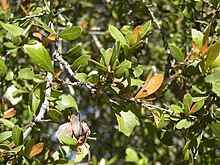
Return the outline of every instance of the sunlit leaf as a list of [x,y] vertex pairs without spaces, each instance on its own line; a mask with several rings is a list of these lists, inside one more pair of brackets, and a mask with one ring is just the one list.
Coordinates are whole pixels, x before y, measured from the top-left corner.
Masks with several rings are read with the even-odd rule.
[[3,77],[5,77],[7,73],[7,67],[5,63],[0,59],[0,78]]
[[119,113],[115,113],[118,123],[119,127],[119,131],[123,133],[127,136],[131,136],[129,135],[133,132],[132,131],[136,125],[139,125],[139,121],[137,117],[134,113],[129,110],[130,111],[124,112],[126,111],[122,111]]
[[137,155],[136,151],[131,148],[127,148],[125,152],[126,152],[126,154],[125,161],[128,162],[138,162],[139,160],[138,153]]
[[136,43],[140,40],[141,36],[140,36],[142,31],[142,27],[141,26],[137,26],[137,28],[136,26],[132,33],[130,37],[130,45],[132,45]]
[[216,43],[210,46],[208,51],[207,56],[205,60],[206,60],[206,65],[209,66],[212,64],[215,59],[219,56],[220,52],[220,42],[216,42]]
[[84,67],[87,66],[89,61],[91,57],[90,55],[83,55],[81,56],[75,60],[71,66],[72,68],[76,70],[80,68],[80,67]]
[[36,65],[42,69],[46,70],[44,71],[50,72],[54,74],[54,68],[51,61],[50,56],[48,52],[44,46],[39,42],[35,42],[37,43],[33,45],[28,45],[26,44],[23,46],[24,50],[31,58]]
[[126,45],[127,44],[126,41],[125,37],[123,35],[117,28],[112,25],[109,25],[109,31],[111,35],[116,41],[121,41],[119,42],[123,45]]
[[3,118],[11,118],[16,115],[16,110],[13,108],[11,108],[9,109],[3,113]]
[[195,30],[197,29],[193,29],[191,30],[192,34],[192,36],[193,42],[194,40],[199,50],[201,50],[203,39],[203,34],[199,31]]
[[175,59],[181,62],[184,62],[184,55],[180,49],[176,46],[172,44],[170,45],[169,46],[171,54],[173,57]]
[[201,109],[204,104],[204,100],[203,100],[196,102],[191,108],[188,113],[188,114],[192,114],[196,112]]
[[161,74],[156,74],[156,75],[152,77],[149,81],[149,83],[147,80],[142,88],[135,97],[135,99],[143,98],[148,96],[154,93],[159,89],[163,82],[164,76]]
[[147,22],[142,26],[142,34],[141,38],[143,38],[150,29],[151,25],[151,20]]
[[78,143],[79,142],[75,139],[71,137],[67,136],[63,134],[61,134],[60,133],[59,138],[64,144],[70,145],[74,145]]
[[209,24],[206,28],[204,34],[202,44],[202,50],[206,49],[208,45],[208,40],[211,28],[211,24]]
[[127,60],[123,61],[123,62],[119,64],[120,65],[116,67],[114,71],[115,71],[115,75],[120,75],[124,73],[130,68],[131,68],[131,62]]
[[213,122],[211,124],[211,129],[214,135],[219,139],[220,139],[220,123],[217,121]]
[[25,68],[21,69],[18,73],[18,77],[19,79],[23,79],[32,80],[34,77],[34,71],[30,68]]
[[179,129],[184,129],[182,128],[186,129],[190,127],[191,126],[191,122],[189,121],[186,120],[188,119],[184,119],[180,120],[176,125],[176,128]]
[[42,152],[44,145],[45,144],[41,142],[37,144],[32,147],[29,154],[29,157],[32,157]]
[[69,108],[73,107],[77,110],[78,110],[78,106],[74,98],[69,94],[67,95],[63,94],[61,97],[61,101],[56,101],[57,105],[56,108],[60,110],[61,111],[67,109],[65,108]]
[[69,40],[73,40],[77,38],[81,35],[82,31],[82,28],[79,26],[74,26],[76,27],[67,28],[61,32],[60,32],[58,36],[64,39]]
[[12,136],[12,131],[4,131],[6,132],[1,132],[0,135],[0,143],[6,140]]
[[5,30],[9,32],[15,36],[19,36],[23,34],[24,32],[24,30],[20,27],[14,24],[6,24],[2,22],[0,22],[0,24]]
[[188,93],[186,95],[185,93],[183,100],[184,110],[187,114],[188,113],[193,103],[191,95]]
[[0,118],[0,122],[1,122],[5,125],[10,128],[12,128],[16,125],[10,121],[6,119]]

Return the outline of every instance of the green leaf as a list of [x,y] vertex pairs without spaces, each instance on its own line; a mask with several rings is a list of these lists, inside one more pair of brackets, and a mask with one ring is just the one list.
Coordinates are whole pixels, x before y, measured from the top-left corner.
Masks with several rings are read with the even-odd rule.
[[184,110],[187,114],[188,113],[193,103],[191,95],[188,93],[184,95],[183,103],[184,105]]
[[197,29],[193,29],[191,30],[192,34],[192,38],[194,42],[195,41],[196,44],[200,50],[201,50],[203,39],[203,34],[199,31],[195,30]]
[[40,105],[40,101],[41,103],[40,99],[39,99],[34,95],[36,94],[30,94],[30,101],[31,111],[35,114],[37,113],[35,112],[39,109]]
[[73,40],[77,38],[81,35],[82,31],[82,28],[79,26],[73,26],[75,27],[67,28],[61,32],[60,32],[58,36],[64,39],[69,40]]
[[60,133],[59,138],[63,143],[64,143],[68,145],[74,145],[78,143],[79,142],[75,139],[65,135],[61,134]]
[[168,131],[162,131],[160,137],[161,142],[166,145],[171,146],[173,144],[172,139],[172,133],[171,133]]
[[86,156],[87,154],[88,156],[90,145],[89,147],[88,143],[83,143],[85,144],[80,146],[81,153],[77,154],[76,153],[76,158],[74,162],[74,163],[78,163],[82,161]]
[[61,97],[61,101],[56,101],[57,106],[56,107],[57,109],[61,111],[67,109],[65,108],[69,108],[74,107],[78,112],[78,106],[74,98],[69,94],[67,95],[63,94]]
[[220,42],[216,42],[216,43],[212,45],[209,47],[209,51],[207,52],[207,56],[205,60],[206,60],[206,65],[209,66],[214,62],[212,61],[216,61],[214,60],[219,56],[220,48]]
[[206,92],[207,91],[203,91],[196,87],[197,86],[192,86],[193,89],[199,94],[205,94]]
[[175,106],[174,104],[170,106],[170,108],[175,114],[179,114],[184,112],[182,108],[180,106],[176,105]]
[[76,70],[80,68],[80,67],[84,67],[87,66],[89,61],[91,57],[90,55],[83,55],[81,56],[75,60],[71,66],[72,68]]
[[139,125],[139,122],[137,117],[134,113],[129,110],[130,111],[124,112],[126,111],[121,111],[119,114],[115,113],[117,120],[117,121],[119,125],[119,131],[123,133],[127,136],[131,136],[130,135],[132,131],[136,125]]
[[196,102],[191,108],[189,112],[189,114],[192,114],[196,112],[202,108],[204,104],[204,100],[199,100],[201,101]]
[[116,67],[114,71],[115,73],[115,75],[121,75],[126,72],[130,67],[131,69],[131,62],[127,60],[124,61]]
[[138,153],[137,155],[136,151],[131,148],[126,148],[126,149],[125,153],[126,151],[125,162],[138,162],[139,160]]
[[220,94],[220,81],[217,81],[213,83],[212,86],[212,90],[219,98]]
[[180,49],[176,46],[172,44],[169,45],[169,46],[171,53],[171,54],[173,57],[175,59],[180,62],[184,62],[184,55]]
[[205,79],[206,82],[209,83],[215,83],[215,82],[220,80],[220,72],[215,72],[211,74],[206,76]]
[[0,59],[0,78],[3,77],[5,77],[7,73],[7,67],[5,63],[3,63],[5,62]]
[[6,24],[2,22],[0,22],[1,26],[7,31],[14,35],[15,36],[19,36],[23,34],[24,32],[24,30],[20,27],[14,24]]
[[214,135],[219,139],[220,139],[220,123],[217,121],[213,122],[211,124],[211,129]]
[[0,122],[3,122],[3,124],[10,128],[12,128],[16,125],[10,121],[6,119],[0,118]]
[[6,140],[12,136],[12,131],[7,131],[0,133],[0,143]]
[[34,21],[38,22],[42,27],[42,28],[50,33],[54,33],[54,31],[48,26],[39,18],[38,17],[34,17]]
[[190,127],[191,126],[191,122],[189,121],[186,120],[188,119],[183,119],[181,120],[177,123],[175,127],[178,129],[184,129],[182,128],[186,129]]
[[21,146],[18,146],[6,152],[9,153],[16,153],[20,151],[23,147],[23,145],[19,145]]
[[88,82],[87,81],[87,74],[83,73],[76,73],[75,76],[76,80],[77,78],[78,80],[83,82],[84,83]]
[[143,38],[150,29],[151,25],[151,20],[147,22],[142,26],[142,34],[141,38]]
[[23,144],[23,130],[16,125],[15,125],[12,130],[12,138],[13,142],[17,145],[16,146],[22,145],[20,144]]
[[123,45],[127,45],[126,40],[122,33],[115,27],[113,25],[109,25],[109,31],[111,35],[115,40],[120,42],[122,46]]
[[61,121],[62,115],[63,114],[59,111],[55,109],[50,109],[49,111],[49,115],[53,121]]
[[80,54],[82,51],[82,46],[78,45],[76,45],[76,46],[72,48],[67,52],[61,55],[63,56],[63,57],[67,59],[72,58],[70,59],[74,58],[74,59],[78,58]]
[[30,68],[25,68],[21,69],[18,73],[18,77],[19,79],[23,79],[32,80],[34,77],[34,71]]
[[105,72],[107,72],[108,71],[106,67],[98,62],[92,59],[89,60],[94,63],[94,65],[95,63],[97,67],[101,70]]
[[140,76],[143,72],[143,70],[139,67],[138,66],[134,69],[133,73],[135,77],[136,78]]
[[50,72],[54,74],[54,68],[51,61],[50,56],[48,52],[44,46],[39,42],[38,42],[34,45],[26,45],[26,44],[23,46],[24,50],[30,57],[36,65],[42,69],[43,69],[48,72]]

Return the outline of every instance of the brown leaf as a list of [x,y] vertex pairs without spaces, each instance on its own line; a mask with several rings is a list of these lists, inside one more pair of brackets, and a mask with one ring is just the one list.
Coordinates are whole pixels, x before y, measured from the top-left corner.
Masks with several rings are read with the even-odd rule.
[[16,110],[14,108],[10,108],[10,109],[4,112],[3,117],[4,118],[11,118],[16,115]]
[[135,97],[135,99],[143,98],[148,96],[152,94],[158,90],[162,84],[163,82],[164,76],[161,74],[156,74],[158,75],[154,75],[148,82],[148,78],[146,81],[143,87],[142,88]]
[[1,0],[1,6],[3,10],[7,10],[10,6],[10,5],[7,0]]
[[137,26],[137,28],[136,26],[132,33],[130,39],[130,43],[131,45],[134,44],[134,43],[139,41],[140,39],[140,34],[142,31],[142,27],[141,26]]
[[32,147],[30,153],[29,152],[29,157],[32,157],[40,153],[41,152],[42,152],[44,145],[45,144],[41,142],[37,144]]
[[193,39],[192,42],[193,49],[196,53],[197,54],[199,55],[200,53],[200,51],[195,41]]

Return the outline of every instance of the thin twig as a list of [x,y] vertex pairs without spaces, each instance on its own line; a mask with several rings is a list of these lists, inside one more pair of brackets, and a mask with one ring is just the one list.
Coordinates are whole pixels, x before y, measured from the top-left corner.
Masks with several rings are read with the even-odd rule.
[[15,19],[15,20],[11,22],[14,23],[18,21],[22,21],[27,19],[36,17],[40,17],[44,16],[47,12],[46,11],[35,15],[29,15],[22,18]]

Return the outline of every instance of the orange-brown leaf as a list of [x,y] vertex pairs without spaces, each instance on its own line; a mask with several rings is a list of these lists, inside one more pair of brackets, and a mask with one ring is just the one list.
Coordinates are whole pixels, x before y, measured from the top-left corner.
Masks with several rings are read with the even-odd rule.
[[42,34],[38,33],[39,32],[35,32],[34,31],[33,36],[39,38],[41,41],[43,37]]
[[16,110],[13,109],[15,108],[12,108],[8,109],[8,110],[4,112],[3,117],[4,118],[11,118],[16,115]]
[[195,41],[193,39],[192,42],[193,49],[199,56],[200,52],[200,51]]
[[10,5],[7,0],[1,0],[1,6],[3,10],[7,10],[10,6]]
[[194,104],[193,106],[188,113],[188,114],[192,114],[197,107],[198,107],[198,103]]
[[136,42],[138,42],[140,37],[140,33],[142,32],[142,27],[141,26],[137,26],[137,28],[136,26],[132,33],[130,39],[130,43],[131,45],[135,43]]
[[135,99],[143,98],[148,96],[154,93],[159,89],[163,82],[164,76],[161,74],[156,74],[158,75],[154,75],[150,80],[145,82],[144,86],[142,88],[135,97]]
[[44,145],[44,143],[40,142],[42,143],[39,143],[35,145],[31,148],[31,150],[29,154],[29,157],[32,157],[40,153],[41,152],[42,152]]

